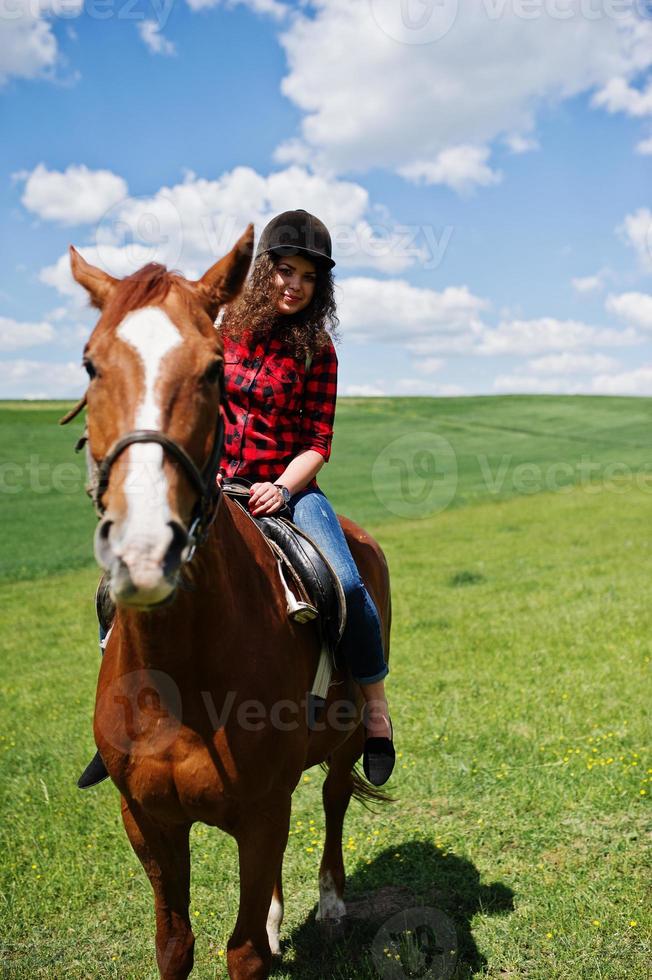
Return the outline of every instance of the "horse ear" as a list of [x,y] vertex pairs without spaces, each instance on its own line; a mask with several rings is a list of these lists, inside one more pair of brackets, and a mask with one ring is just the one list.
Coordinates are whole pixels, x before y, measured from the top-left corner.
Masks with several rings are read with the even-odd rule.
[[107,273],[89,264],[72,245],[69,247],[72,276],[89,294],[92,305],[101,310],[114,286],[119,282]]
[[211,267],[197,283],[203,304],[211,319],[215,319],[220,307],[236,298],[243,286],[250,266],[253,252],[254,227],[251,223],[230,252]]

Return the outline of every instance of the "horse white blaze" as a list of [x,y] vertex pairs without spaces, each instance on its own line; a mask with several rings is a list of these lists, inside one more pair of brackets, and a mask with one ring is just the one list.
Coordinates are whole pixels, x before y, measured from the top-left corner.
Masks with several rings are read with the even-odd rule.
[[[160,586],[162,575],[161,563],[172,541],[172,531],[168,524],[172,517],[168,502],[168,483],[163,470],[163,448],[155,443],[133,444],[125,451],[128,455],[128,471],[123,490],[127,501],[127,515],[121,526],[115,529],[115,538],[112,543],[115,554],[127,564],[133,584],[139,589],[151,590]],[[178,328],[160,307],[145,307],[127,315],[120,324],[116,332],[117,337],[131,347],[138,355],[143,367],[144,387],[142,399],[136,411],[133,425],[135,429],[161,429],[161,409],[157,387],[163,362],[167,355],[182,342]]]

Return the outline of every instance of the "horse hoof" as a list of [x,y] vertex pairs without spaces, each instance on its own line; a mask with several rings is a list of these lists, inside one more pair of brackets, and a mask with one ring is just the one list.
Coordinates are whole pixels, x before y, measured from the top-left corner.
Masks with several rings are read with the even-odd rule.
[[315,919],[323,940],[327,942],[337,942],[343,939],[345,935],[345,917],[338,919]]

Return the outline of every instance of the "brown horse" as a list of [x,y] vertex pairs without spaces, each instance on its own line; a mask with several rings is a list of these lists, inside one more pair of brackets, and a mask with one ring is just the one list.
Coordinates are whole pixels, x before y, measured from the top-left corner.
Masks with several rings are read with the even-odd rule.
[[[251,225],[230,253],[195,283],[154,264],[121,281],[90,265],[71,247],[72,273],[102,313],[83,354],[90,381],[86,397],[89,465],[95,477],[94,497],[101,516],[95,539],[96,557],[108,573],[118,612],[107,642],[98,685],[94,729],[97,746],[122,799],[123,824],[155,892],[157,967],[166,980],[186,978],[192,969],[194,939],[189,916],[189,831],[195,820],[216,826],[235,837],[239,848],[240,906],[227,954],[229,976],[238,979],[268,977],[283,911],[281,868],[288,835],[292,794],[304,770],[323,762],[329,767],[323,790],[327,834],[319,876],[319,918],[338,921],[344,915],[343,819],[352,794],[366,801],[387,799],[352,771],[364,743],[360,693],[346,671],[336,672],[318,725],[310,725],[305,705],[318,662],[319,640],[314,625],[291,622],[274,557],[249,516],[220,492],[214,480],[220,446],[222,347],[214,322],[219,307],[237,296],[250,266],[253,237]],[[387,565],[378,544],[356,524],[340,519],[363,578],[381,614],[386,654],[389,646],[390,597]]]

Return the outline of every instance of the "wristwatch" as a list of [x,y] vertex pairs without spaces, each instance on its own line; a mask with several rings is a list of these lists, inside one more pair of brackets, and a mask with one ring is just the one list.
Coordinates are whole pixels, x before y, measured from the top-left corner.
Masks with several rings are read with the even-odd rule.
[[281,492],[282,497],[284,505],[288,504],[292,495],[287,487],[283,485],[279,484],[274,484]]

